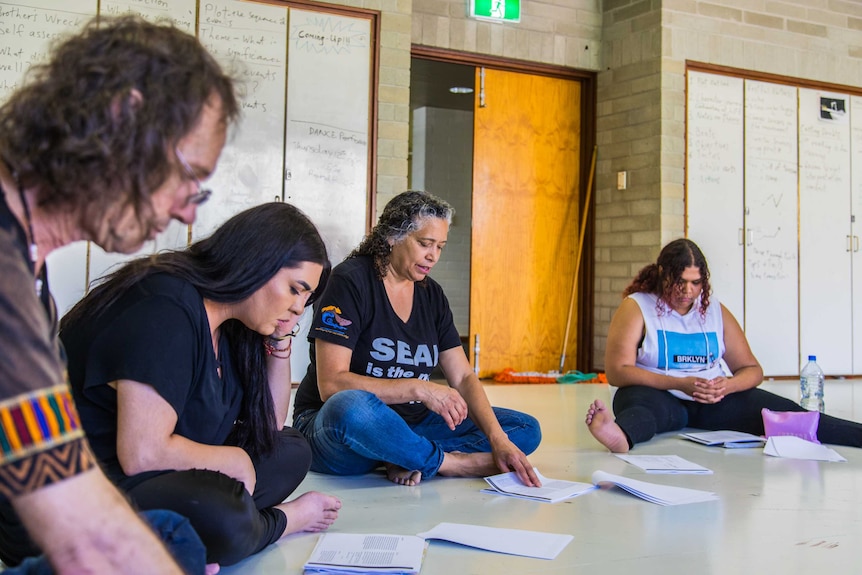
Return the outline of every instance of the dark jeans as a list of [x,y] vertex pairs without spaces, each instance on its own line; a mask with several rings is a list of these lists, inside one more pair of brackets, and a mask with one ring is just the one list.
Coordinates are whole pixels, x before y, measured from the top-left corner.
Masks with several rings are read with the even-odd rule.
[[[627,436],[630,446],[649,440],[656,434],[691,427],[708,430],[731,430],[763,435],[764,431],[761,409],[767,408],[773,411],[806,411],[793,401],[757,388],[730,394],[717,404],[706,404],[680,399],[665,391],[643,386],[629,386],[617,389],[613,402],[613,408],[617,423]],[[862,424],[821,414],[817,436],[822,443],[858,447],[862,447]]]
[[[159,510],[152,510],[141,514],[163,542],[175,559],[188,575],[203,575],[205,571],[205,549],[200,539],[186,518],[171,511]],[[43,556],[26,558],[19,566],[7,568],[2,571],[3,575],[53,575],[54,571],[47,559]]]

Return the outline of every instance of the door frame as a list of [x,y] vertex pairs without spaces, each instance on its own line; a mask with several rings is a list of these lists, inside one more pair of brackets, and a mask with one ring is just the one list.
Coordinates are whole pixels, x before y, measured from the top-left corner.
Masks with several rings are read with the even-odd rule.
[[580,320],[576,328],[578,345],[576,361],[577,369],[584,371],[593,371],[594,296],[595,244],[595,193],[590,194],[590,206],[584,205],[586,187],[589,179],[589,169],[596,140],[596,72],[581,70],[554,65],[451,50],[414,44],[411,48],[411,57],[472,66],[573,80],[581,83],[581,123],[579,203],[579,214],[588,209],[579,274],[577,307]]

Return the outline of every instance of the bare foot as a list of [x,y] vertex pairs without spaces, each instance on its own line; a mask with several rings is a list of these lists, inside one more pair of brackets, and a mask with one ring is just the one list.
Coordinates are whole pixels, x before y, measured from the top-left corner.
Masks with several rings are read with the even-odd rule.
[[407,486],[414,486],[420,483],[422,476],[421,472],[417,470],[408,470],[390,463],[385,464],[388,479],[397,484]]
[[623,431],[615,422],[612,414],[601,400],[596,399],[590,406],[585,418],[585,422],[594,437],[603,445],[609,449],[612,453],[625,453],[629,451],[628,439]]
[[437,473],[442,476],[453,477],[483,477],[499,473],[491,452],[466,453],[458,452],[447,452]]
[[314,491],[310,491],[293,500],[282,503],[276,506],[287,515],[287,526],[283,535],[304,531],[311,532],[318,532],[326,529],[338,518],[338,510],[342,507],[339,498]]
[[217,563],[209,563],[211,564],[206,564],[205,569],[205,575],[216,575],[220,570],[220,565]]

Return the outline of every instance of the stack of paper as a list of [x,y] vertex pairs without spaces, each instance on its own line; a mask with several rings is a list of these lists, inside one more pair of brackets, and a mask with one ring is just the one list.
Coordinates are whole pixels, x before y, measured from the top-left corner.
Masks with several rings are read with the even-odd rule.
[[413,536],[370,534],[325,533],[320,536],[311,556],[304,566],[304,572],[308,574],[347,575],[357,573],[366,573],[394,575],[414,575],[419,573],[427,545],[426,540],[435,539],[452,542],[484,550],[541,559],[552,560],[572,541],[573,535],[450,523],[440,523],[429,531]]
[[595,471],[591,477],[594,484],[609,483],[615,485],[634,495],[647,501],[661,505],[675,505],[717,500],[718,496],[715,493],[697,490],[649,483],[611,474],[603,471]]
[[839,462],[846,462],[845,458],[832,449],[824,445],[814,443],[795,436],[773,436],[769,438],[764,450],[764,454],[777,457],[812,460]]
[[305,573],[337,574],[352,573],[375,573],[413,575],[420,572],[427,544],[423,538],[416,536],[369,534],[326,533],[321,535],[309,559],[304,565]]
[[515,529],[497,528],[465,524],[441,523],[429,531],[417,535],[429,539],[444,540],[485,550],[515,555],[549,560],[554,559],[573,538],[573,535],[549,533]]
[[679,436],[689,440],[709,446],[720,446],[726,448],[751,448],[762,447],[766,440],[764,438],[751,434],[742,432],[721,430],[723,431],[700,432],[684,433]]
[[617,454],[616,457],[624,460],[640,468],[648,473],[692,474],[713,474],[712,470],[684,459],[675,455],[639,455]]
[[526,486],[521,482],[516,473],[512,472],[486,477],[485,481],[492,487],[482,490],[482,492],[504,495],[546,502],[554,503],[580,495],[596,488],[592,484],[545,478],[534,468],[537,476],[542,483],[541,487]]

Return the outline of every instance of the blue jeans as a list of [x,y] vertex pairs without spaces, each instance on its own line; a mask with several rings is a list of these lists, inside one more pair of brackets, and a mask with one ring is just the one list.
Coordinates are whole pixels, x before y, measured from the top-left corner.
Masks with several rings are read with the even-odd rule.
[[[312,471],[338,475],[351,475],[367,473],[384,463],[390,463],[408,470],[419,470],[426,479],[436,474],[443,460],[444,453],[456,451],[470,453],[491,451],[489,439],[468,417],[453,432],[438,413],[430,412],[418,423],[409,424],[397,413],[371,393],[358,390],[346,390],[335,394],[326,401],[320,410],[306,410],[295,419],[293,426],[304,434],[312,449]],[[501,408],[493,408],[498,422],[511,441],[526,454],[532,453],[539,445],[541,434],[539,423],[534,417],[517,411]]]
[[[165,545],[184,572],[190,575],[203,575],[205,568],[206,550],[197,534],[185,517],[171,511],[161,510],[153,510],[140,513],[141,515],[153,529]],[[44,555],[25,559],[20,565],[2,570],[2,575],[54,575],[54,570]]]

